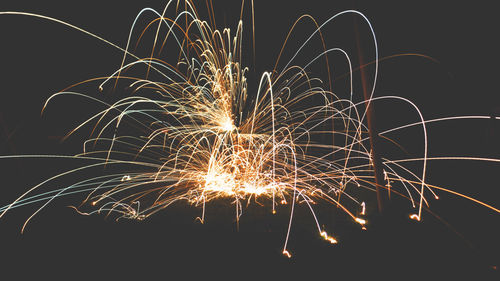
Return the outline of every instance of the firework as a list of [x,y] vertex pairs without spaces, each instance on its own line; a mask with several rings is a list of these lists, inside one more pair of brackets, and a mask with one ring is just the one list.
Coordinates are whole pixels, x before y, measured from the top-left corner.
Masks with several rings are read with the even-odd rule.
[[[442,159],[466,159],[458,157],[438,158],[427,157],[427,123],[462,118],[456,117],[425,120],[416,105],[403,97],[393,96],[374,97],[379,60],[377,39],[369,20],[361,12],[349,10],[334,15],[318,26],[280,68],[281,52],[272,71],[262,73],[256,85],[249,85],[246,77],[250,69],[244,65],[244,22],[240,20],[236,29],[217,29],[213,21],[202,20],[192,1],[169,1],[162,13],[146,8],[138,14],[131,28],[126,46],[122,48],[98,36],[63,21],[39,15],[20,12],[4,12],[0,13],[32,16],[58,22],[97,38],[123,52],[121,64],[112,75],[88,80],[58,92],[48,99],[43,110],[48,110],[53,100],[63,96],[90,99],[99,109],[68,133],[67,139],[77,131],[90,130],[89,138],[82,140],[83,152],[73,156],[42,156],[88,160],[92,163],[56,175],[29,189],[10,204],[0,208],[0,218],[12,209],[37,202],[44,204],[25,221],[24,227],[43,208],[57,198],[76,193],[86,194],[83,202],[74,209],[83,214],[103,213],[123,218],[142,220],[180,200],[200,209],[199,221],[205,222],[205,211],[214,200],[226,200],[233,205],[237,223],[248,204],[259,204],[276,214],[279,205],[286,205],[280,211],[290,213],[282,254],[292,257],[287,247],[296,205],[305,205],[311,213],[319,235],[333,245],[338,241],[325,230],[316,215],[314,204],[325,203],[338,207],[362,228],[366,230],[366,202],[373,202],[363,191],[373,194],[379,189],[407,198],[415,211],[409,218],[420,221],[429,195],[436,199],[435,189],[453,193],[478,203],[498,213],[496,208],[470,197],[426,182],[427,161]],[[366,121],[370,104],[382,100],[400,100],[412,107],[419,121],[379,133],[380,138],[391,132],[414,126],[422,127],[423,156],[416,159],[381,159],[385,184],[381,185],[376,179],[374,155],[370,145],[370,128]],[[374,47],[374,84],[363,101],[355,102],[351,75],[357,70],[352,66],[349,52],[339,48],[328,48],[324,45],[322,29],[345,15],[355,15],[367,24]],[[311,65],[325,60],[329,74],[328,54],[339,53],[348,65],[349,91],[342,95],[335,93],[310,71]],[[61,189],[39,192],[40,188],[60,178],[68,178],[77,173],[104,167],[105,174],[77,181]],[[72,90],[83,84],[96,83],[100,92],[112,88],[118,91],[125,85],[130,95],[110,102],[100,95],[88,95]],[[304,65],[294,63],[301,56],[305,47],[319,37],[324,46],[316,56]],[[154,33],[149,55],[140,56],[135,53],[144,34]],[[136,24],[148,13],[156,17],[141,30]],[[407,162],[417,162],[422,164],[415,171],[403,165]],[[496,159],[468,158],[472,160],[500,162]],[[465,118],[490,118],[481,116]]]

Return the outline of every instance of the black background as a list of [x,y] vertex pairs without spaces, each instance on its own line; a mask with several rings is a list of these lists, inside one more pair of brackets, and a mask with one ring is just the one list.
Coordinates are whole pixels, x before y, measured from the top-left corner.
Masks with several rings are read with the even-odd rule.
[[[278,275],[294,279],[319,277],[355,279],[362,277],[393,279],[420,277],[432,280],[442,277],[457,276],[483,280],[498,277],[499,258],[499,215],[469,201],[439,193],[441,200],[431,202],[432,210],[452,225],[458,234],[428,213],[420,224],[408,220],[408,204],[383,217],[369,217],[369,231],[361,232],[346,219],[332,215],[332,231],[341,243],[332,247],[318,237],[306,212],[297,218],[289,247],[294,257],[290,260],[280,255],[287,223],[286,212],[274,217],[258,207],[247,210],[237,231],[234,222],[232,207],[214,206],[213,219],[202,225],[194,221],[200,210],[178,205],[142,222],[105,220],[102,216],[81,216],[65,205],[77,204],[79,197],[57,200],[37,216],[21,236],[18,230],[34,209],[29,207],[14,210],[0,221],[0,276],[20,275],[23,279],[32,274],[44,277],[110,279],[127,278],[169,278],[175,274],[184,274],[188,280],[202,274],[207,278],[236,279],[251,275],[266,280]],[[256,82],[252,75],[271,69],[288,30],[296,18],[305,13],[313,15],[320,23],[336,13],[348,9],[358,9],[370,19],[377,35],[381,57],[405,53],[417,53],[429,56],[438,62],[415,56],[400,57],[382,62],[376,95],[399,95],[415,101],[427,119],[453,115],[489,115],[500,107],[497,89],[499,55],[498,22],[493,5],[486,1],[475,1],[473,5],[458,4],[453,1],[308,1],[256,1],[256,65],[249,51],[247,59],[254,74],[250,74],[250,87]],[[52,94],[73,83],[97,76],[110,75],[121,63],[120,52],[88,36],[55,23],[29,17],[1,15],[0,20],[0,93],[0,150],[2,155],[25,154],[78,153],[71,144],[59,145],[57,138],[69,128],[52,122],[71,119],[80,108],[79,104],[58,102],[59,109],[43,119],[38,115],[45,100]],[[77,1],[4,1],[0,5],[0,11],[24,11],[38,13],[67,21],[123,46],[135,15],[145,6],[161,11],[166,1]],[[431,156],[448,155],[498,157],[498,124],[487,120],[451,122],[429,127]],[[430,164],[429,182],[456,190],[498,206],[498,165],[453,161]],[[31,186],[71,164],[47,160],[17,159],[0,161],[2,179],[0,205],[5,205]],[[342,45],[356,58],[354,19],[348,16],[338,21],[326,36],[330,46]],[[214,1],[218,26],[234,26],[239,16],[239,1]],[[394,103],[376,108],[381,129],[401,123],[394,121],[409,108]],[[417,156],[421,149],[421,135],[417,130],[396,135]],[[373,47],[365,25],[357,18],[366,62],[373,59]],[[202,15],[206,14],[203,1],[197,6]],[[311,32],[311,28],[303,27],[304,32]]]

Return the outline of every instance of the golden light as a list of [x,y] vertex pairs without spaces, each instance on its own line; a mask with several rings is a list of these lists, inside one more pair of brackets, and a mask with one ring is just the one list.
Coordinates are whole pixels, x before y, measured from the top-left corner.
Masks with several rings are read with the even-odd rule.
[[233,121],[230,117],[226,117],[222,119],[220,124],[219,127],[222,130],[226,132],[231,132],[235,130],[236,128],[234,124],[233,125]]
[[333,237],[328,235],[325,231],[321,231],[323,232],[320,232],[320,235],[326,240],[332,244],[335,244],[339,242],[334,238]]
[[413,220],[420,221],[421,219],[419,215],[417,214],[412,214],[408,217]]
[[365,225],[367,222],[365,219],[359,218],[355,218],[355,221],[362,225]]

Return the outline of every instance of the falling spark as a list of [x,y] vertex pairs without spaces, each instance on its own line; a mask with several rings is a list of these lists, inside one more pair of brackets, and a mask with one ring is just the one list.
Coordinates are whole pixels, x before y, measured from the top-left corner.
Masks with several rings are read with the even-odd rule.
[[412,214],[408,217],[413,220],[420,221],[421,219],[419,215],[417,214]]
[[321,231],[323,232],[320,232],[320,235],[326,240],[332,244],[336,244],[337,242],[337,240],[331,236],[329,236],[325,231]]
[[364,225],[368,222],[367,221],[361,218],[356,218],[355,221],[362,225]]

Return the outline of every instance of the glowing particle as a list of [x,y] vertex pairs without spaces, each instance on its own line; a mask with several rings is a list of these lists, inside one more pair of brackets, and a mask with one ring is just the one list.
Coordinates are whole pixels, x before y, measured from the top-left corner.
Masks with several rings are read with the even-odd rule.
[[321,231],[323,232],[320,232],[320,235],[326,240],[332,244],[336,244],[337,242],[337,240],[331,236],[329,236],[325,231]]
[[225,117],[227,118],[223,118],[223,119],[220,123],[219,127],[224,131],[229,132],[234,131],[236,128],[233,123],[232,119],[229,117]]
[[355,218],[355,221],[362,225],[366,224],[367,221],[361,218]]
[[286,257],[291,258],[291,254],[286,250],[283,250],[283,255],[288,256]]
[[417,214],[413,214],[408,217],[413,220],[420,221],[421,219]]

